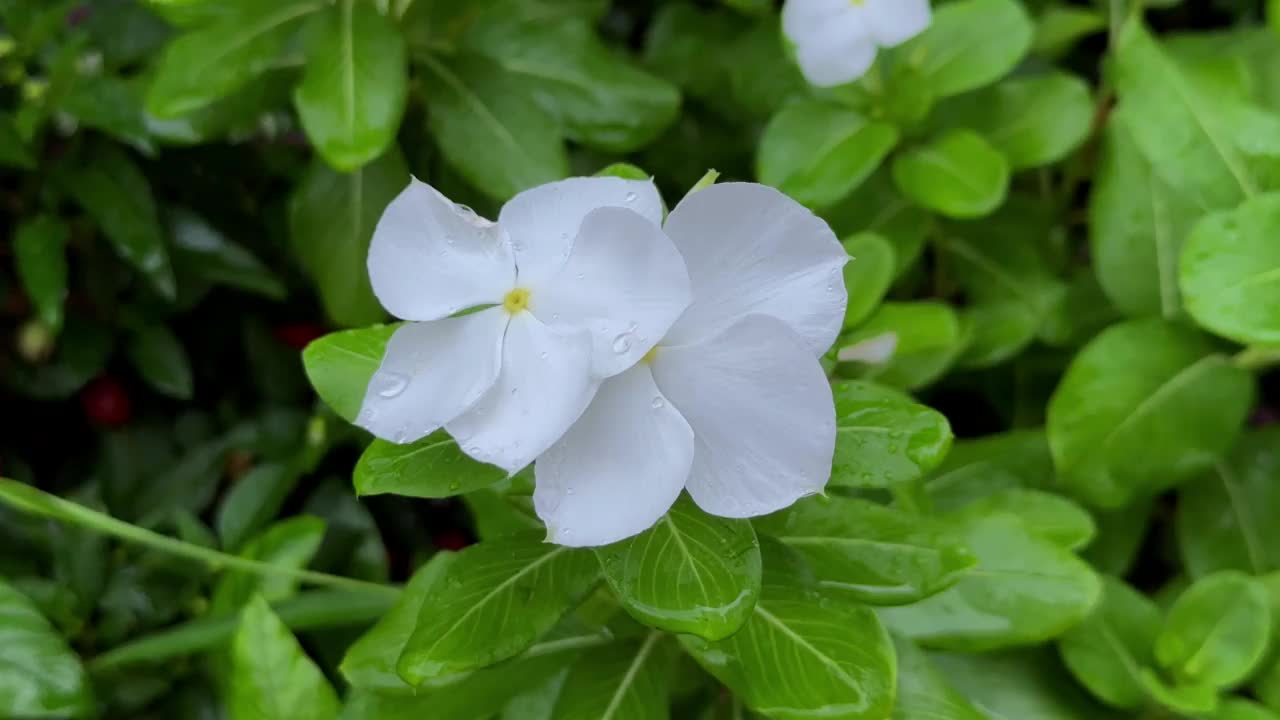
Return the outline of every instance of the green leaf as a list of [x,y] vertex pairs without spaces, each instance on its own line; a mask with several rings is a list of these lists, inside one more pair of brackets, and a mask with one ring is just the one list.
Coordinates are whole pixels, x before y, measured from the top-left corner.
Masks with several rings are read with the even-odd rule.
[[869,119],[844,106],[817,100],[805,100],[785,105],[770,121],[761,137],[757,165],[757,174],[762,182],[776,187],[800,202],[815,207],[829,206],[849,194],[875,170],[898,142],[898,131],[890,124]]
[[443,588],[430,597],[398,663],[398,673],[414,687],[426,681],[487,666],[520,653],[553,626],[562,615],[585,596],[599,578],[599,567],[591,552],[541,543],[536,531],[475,545],[463,551],[444,573]]
[[1229,698],[1220,703],[1217,710],[1210,716],[1210,720],[1277,720],[1279,716],[1262,705],[1249,700],[1237,698]]
[[[246,544],[239,553],[239,557],[279,566],[283,569],[303,569],[308,565],[318,550],[323,539],[326,527],[323,521],[315,517],[299,516],[278,522]],[[228,573],[219,580],[210,603],[210,615],[233,613],[256,594],[272,603],[296,594],[299,578],[283,572],[266,577],[242,573]]]
[[162,295],[172,298],[177,291],[154,199],[146,178],[125,152],[113,146],[99,145],[87,158],[61,176],[69,193],[96,223],[121,257],[144,274]]
[[1195,203],[1182,196],[1153,171],[1152,167],[1135,143],[1130,125],[1139,121],[1121,110],[1116,113],[1106,127],[1101,156],[1089,202],[1090,245],[1094,271],[1109,299],[1125,314],[1136,317],[1158,315],[1171,320],[1179,314],[1181,304],[1178,287],[1178,260],[1186,235],[1203,212]]
[[1138,709],[1147,701],[1147,692],[1141,678],[1141,669],[1154,666],[1153,648],[1162,623],[1162,612],[1155,603],[1120,580],[1104,576],[1102,600],[1090,615],[1060,638],[1058,644],[1063,660],[1077,680],[1093,694],[1111,706],[1126,709]]
[[149,155],[153,154],[155,149],[148,130],[141,105],[140,84],[110,75],[95,77],[92,81],[76,83],[61,100],[60,108],[83,125],[101,130]]
[[11,118],[7,115],[0,115],[0,166],[11,167],[21,169],[31,169],[35,167],[35,160],[25,140],[18,133]]
[[536,517],[531,498],[504,494],[492,489],[481,489],[468,494],[462,498],[471,516],[477,535],[483,540],[493,539],[523,531],[543,528],[542,522]]
[[904,199],[894,185],[888,168],[882,168],[840,203],[824,210],[821,214],[841,237],[860,232],[877,234],[890,242],[895,252],[895,278],[900,277],[916,263],[922,253],[931,224],[931,214]]
[[849,329],[855,327],[873,313],[876,308],[883,300],[896,276],[897,264],[897,254],[892,244],[882,237],[873,233],[861,233],[843,241],[843,246],[851,259],[843,271],[844,283],[849,295],[843,328]]
[[892,630],[925,646],[970,651],[979,651],[1039,643],[1052,639],[1084,618],[1094,606],[1101,592],[1100,582],[1089,566],[1067,551],[1039,535],[1015,515],[997,514],[973,517],[960,526],[968,546],[978,558],[978,564],[949,589],[913,605],[880,609],[881,617]]
[[935,97],[942,98],[979,88],[998,80],[1014,68],[1030,48],[1034,28],[1021,3],[1014,0],[959,0],[939,7],[926,31],[895,52],[898,57],[904,58],[919,70]]
[[316,664],[307,656],[290,631],[272,611],[266,600],[257,595],[247,604],[241,616],[240,626],[232,642],[232,665],[228,709],[231,720],[289,720],[303,717],[316,720],[336,720],[339,712],[339,702],[336,693]]
[[1075,495],[1099,507],[1112,509],[1176,485],[1209,469],[1237,439],[1253,398],[1252,380],[1247,372],[1233,366],[1194,330],[1157,320],[1140,320],[1113,325],[1084,347],[1074,359],[1049,402],[1047,424],[1049,440],[1060,481]]
[[1094,513],[1099,533],[1082,555],[1100,572],[1120,576],[1127,575],[1135,564],[1151,524],[1153,499],[1144,499],[1119,510]]
[[898,680],[897,697],[892,720],[990,720],[989,716],[980,711],[962,695],[954,689],[932,664],[928,656],[909,641],[895,637],[895,644],[898,666]]
[[1261,663],[1271,642],[1272,623],[1270,599],[1264,587],[1254,579],[1236,571],[1222,571],[1198,580],[1180,596],[1170,609],[1155,643],[1155,655],[1160,664],[1180,680],[1226,687],[1242,681]]
[[70,235],[70,229],[61,219],[47,215],[41,215],[25,222],[17,228],[12,242],[17,272],[26,293],[35,306],[40,319],[46,326],[55,331],[61,328],[68,281],[68,266],[66,254],[66,245]]
[[1272,519],[1280,509],[1280,486],[1275,481],[1280,475],[1280,427],[1247,432],[1227,458],[1215,464],[1205,477],[1181,488],[1178,495],[1176,528],[1179,549],[1187,572],[1195,579],[1220,570],[1238,570],[1257,575],[1280,569],[1280,537],[1270,530]]
[[237,0],[213,22],[179,36],[165,49],[146,97],[147,111],[160,118],[174,118],[203,107],[236,91],[252,79],[271,68],[302,24],[306,16],[323,8],[326,4],[317,0],[284,0],[267,6],[252,0]]
[[255,467],[236,481],[219,506],[216,521],[217,531],[223,547],[230,551],[238,550],[251,536],[264,528],[278,514],[288,495],[297,484],[299,474],[286,465],[279,463],[267,463]]
[[1021,488],[1011,488],[998,491],[964,506],[958,513],[963,517],[975,520],[981,516],[999,513],[1008,513],[1022,518],[1034,532],[1066,550],[1079,550],[1091,542],[1097,531],[1097,526],[1088,511],[1069,499],[1044,491]]
[[1280,249],[1274,241],[1276,229],[1280,227],[1280,194],[1272,193],[1251,198],[1233,210],[1209,214],[1194,226],[1182,250],[1179,279],[1187,312],[1203,327],[1244,344],[1280,345]]
[[781,569],[782,563],[772,550],[765,554],[764,587],[751,617],[739,632],[719,642],[709,642],[693,636],[680,636],[681,643],[703,667],[737,694],[749,708],[780,720],[821,717],[836,720],[878,720],[887,716],[893,706],[895,663],[891,640],[870,609],[805,587],[798,579]]
[[953,685],[992,720],[1119,720],[1130,717],[1110,712],[1090,699],[1071,679],[1051,653],[1044,650],[967,654],[931,654],[934,664]]
[[290,202],[290,239],[293,250],[317,287],[328,315],[340,325],[353,326],[372,324],[385,318],[385,313],[373,294],[365,267],[374,228],[384,209],[409,183],[409,174],[398,148],[392,147],[384,156],[359,169],[347,174],[335,172],[317,158],[302,180]]
[[1280,118],[1245,104],[1218,87],[1193,81],[1165,52],[1139,22],[1129,22],[1118,38],[1116,58],[1116,90],[1127,111],[1135,120],[1129,124],[1137,144],[1161,179],[1197,204],[1208,209],[1223,209],[1235,206],[1244,199],[1275,185],[1280,178]]
[[484,58],[461,56],[452,59],[448,67],[433,59],[426,60],[427,90],[431,99],[430,130],[445,158],[474,186],[494,198],[506,199],[525,189],[563,178],[569,174],[568,161],[557,120],[537,103],[529,87],[520,79],[502,71],[500,66]]
[[942,523],[863,500],[834,496],[827,498],[805,498],[786,510],[755,520],[756,527],[800,552],[809,563],[820,588],[832,590],[834,594],[847,593],[857,601],[879,605],[896,605],[912,603],[940,592],[953,585],[975,562],[959,534]]
[[1157,704],[1179,714],[1196,715],[1214,711],[1218,700],[1218,692],[1212,685],[1192,683],[1171,685],[1154,671],[1148,668],[1141,668],[1139,676],[1143,686],[1149,697]]
[[942,463],[950,448],[953,438],[950,426],[945,416],[915,401],[900,391],[863,381],[845,381],[834,386],[837,428],[837,440],[831,479],[832,485],[869,488],[888,488],[919,479]]
[[134,333],[126,346],[131,363],[145,381],[158,392],[180,400],[187,400],[192,397],[193,389],[192,372],[187,354],[178,338],[164,325],[155,324],[145,327]]
[[286,290],[279,278],[248,250],[232,242],[220,232],[192,212],[176,208],[170,212],[170,230],[174,244],[174,265],[183,277],[194,276],[207,282],[236,288],[277,300],[285,298]]
[[1085,37],[1107,29],[1107,19],[1100,11],[1068,5],[1055,5],[1044,10],[1037,19],[1032,51],[1043,56],[1055,57],[1064,53],[1077,42]]
[[507,477],[507,473],[500,468],[473,460],[460,449],[456,440],[443,431],[438,431],[414,443],[401,445],[377,439],[368,446],[356,465],[353,478],[357,495],[393,494],[413,497],[442,498],[465,494],[475,490],[488,487]]
[[641,534],[596,550],[605,577],[625,609],[641,622],[670,632],[694,634],[709,640],[720,640],[736,632],[750,615],[760,591],[761,563],[757,539],[749,521],[710,516],[702,512],[684,495],[656,525]]
[[398,325],[386,325],[331,333],[310,343],[302,353],[304,369],[312,386],[323,401],[348,423],[355,420],[363,403],[369,382],[381,363],[387,343]]
[[1088,84],[1076,76],[1060,72],[1052,72],[1043,75],[1011,78],[974,95],[965,105],[968,110],[959,117],[948,117],[947,122],[956,126],[967,126],[981,134],[1006,157],[1012,170],[1021,170],[1049,165],[1062,160],[1084,143],[1092,126],[1094,109]]
[[0,581],[0,626],[5,638],[3,656],[6,669],[0,676],[0,713],[7,717],[40,718],[91,717],[95,710],[91,689],[79,660],[55,629],[26,596],[5,581]]
[[952,307],[941,302],[921,301],[917,302],[885,302],[855,331],[844,338],[838,356],[842,362],[859,361],[866,363],[859,373],[864,378],[907,390],[917,389],[935,381],[949,368],[964,349],[965,338],[959,317]]
[[965,128],[949,131],[927,143],[912,147],[896,156],[892,167],[894,180],[903,194],[917,205],[952,218],[977,218],[991,213],[1004,202],[1007,192],[1010,172],[1007,159],[980,135]]
[[408,71],[404,39],[392,19],[379,13],[374,4],[365,0],[341,0],[336,4],[323,10],[310,30],[306,51],[307,60],[301,83],[295,90],[294,99],[303,128],[325,160],[339,171],[350,172],[384,154],[395,138],[408,96]]
[[670,715],[670,668],[675,656],[674,649],[658,631],[652,631],[639,643],[619,643],[587,651],[573,665],[563,685],[551,716],[552,720],[608,720],[616,718],[631,720],[666,720]]

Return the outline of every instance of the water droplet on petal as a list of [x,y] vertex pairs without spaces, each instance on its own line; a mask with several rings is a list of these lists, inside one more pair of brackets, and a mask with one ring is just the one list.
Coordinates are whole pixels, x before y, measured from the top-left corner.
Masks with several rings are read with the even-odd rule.
[[631,349],[633,342],[633,333],[629,331],[620,334],[613,340],[612,347],[613,351],[617,354],[622,354],[627,352]]
[[656,409],[660,409],[665,406],[665,400],[660,396],[656,396],[652,399],[651,404],[652,408]]
[[384,371],[379,373],[374,380],[378,383],[377,393],[380,397],[389,399],[394,398],[403,393],[408,386],[409,382],[409,377],[397,373]]
[[625,202],[630,203],[634,203],[638,197],[637,193],[633,192],[628,192],[625,197]]
[[547,359],[549,355],[547,351],[544,351],[540,353],[540,358],[545,360],[546,359]]
[[570,487],[566,489],[566,494],[571,496],[575,494],[575,492],[574,488]]

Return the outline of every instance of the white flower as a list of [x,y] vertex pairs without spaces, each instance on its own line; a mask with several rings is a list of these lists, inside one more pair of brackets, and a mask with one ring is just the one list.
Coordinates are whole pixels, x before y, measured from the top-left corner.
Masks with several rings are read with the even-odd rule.
[[[386,208],[374,232],[367,264],[374,293],[390,313],[409,322],[393,334],[380,367],[371,379],[357,423],[381,438],[400,443],[412,442],[444,426],[470,456],[516,473],[557,440],[587,406],[602,381],[634,365],[668,329],[690,301],[689,280],[680,254],[661,229],[662,202],[653,183],[612,178],[573,178],[521,192],[503,207],[497,223],[486,221],[416,179]],[[457,316],[458,311],[481,306],[492,307]]]
[[761,184],[718,184],[691,194],[670,215],[664,228],[684,256],[693,290],[692,304],[640,364],[606,382],[580,420],[536,464],[535,510],[548,527],[548,540],[567,546],[600,546],[641,532],[661,519],[685,487],[702,510],[724,517],[749,517],[776,511],[804,496],[820,492],[830,475],[835,439],[835,413],[831,388],[818,358],[832,345],[842,325],[847,299],[841,270],[849,258],[826,223],[782,193]]
[[931,12],[928,0],[787,0],[782,13],[783,33],[794,44],[797,61],[806,79],[815,86],[826,87],[838,86],[858,79],[871,67],[879,48],[896,46],[921,33],[930,24]]

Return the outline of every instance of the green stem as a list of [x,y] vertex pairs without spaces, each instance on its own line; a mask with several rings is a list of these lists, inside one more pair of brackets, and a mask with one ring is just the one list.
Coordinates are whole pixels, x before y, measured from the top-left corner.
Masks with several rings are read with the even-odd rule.
[[1252,346],[1241,351],[1232,358],[1232,363],[1237,367],[1251,371],[1263,370],[1280,365],[1280,347],[1272,347]]
[[31,486],[6,478],[0,478],[0,501],[24,512],[65,522],[175,555],[207,563],[212,570],[232,569],[256,574],[288,577],[307,584],[379,594],[391,599],[398,597],[400,590],[395,587],[313,571],[293,568],[235,556],[175,539],[119,520],[110,516],[39,490]]
[[[233,614],[212,618],[202,618],[119,646],[92,659],[88,664],[89,670],[97,675],[128,665],[157,662],[199,653],[219,646],[228,641],[238,626],[239,615]],[[273,605],[273,609],[284,623],[294,631],[341,626],[358,625],[378,620],[394,605],[394,598],[382,592],[324,590],[304,593]]]

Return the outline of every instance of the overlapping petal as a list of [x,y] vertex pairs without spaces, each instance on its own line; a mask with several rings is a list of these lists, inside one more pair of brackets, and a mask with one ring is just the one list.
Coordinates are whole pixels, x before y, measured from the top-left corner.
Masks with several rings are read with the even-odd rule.
[[821,87],[837,86],[859,79],[870,67],[876,58],[877,46],[871,26],[867,23],[862,10],[846,0],[789,0],[782,9],[783,31],[795,46],[796,59],[805,77],[814,85]]
[[802,497],[820,492],[829,478],[835,443],[835,413],[833,396],[824,371],[808,345],[783,322],[773,317],[754,315],[741,320],[713,338],[693,345],[660,348],[651,365],[657,386],[689,424],[695,434],[695,454],[687,488],[697,504],[711,514],[728,517],[751,517],[781,510]]
[[685,259],[692,288],[693,302],[668,333],[664,344],[686,345],[701,342],[721,333],[748,314],[765,314],[781,319],[800,335],[815,356],[823,353],[833,344],[843,322],[847,299],[842,270],[849,257],[828,225],[806,208],[770,186],[748,183],[730,183],[712,186],[689,195],[671,213],[664,228]]
[[473,306],[498,303],[513,285],[515,278],[515,262],[510,248],[498,226],[453,203],[427,184],[414,179],[387,207],[375,228],[367,261],[373,291],[385,308],[397,318],[416,321],[436,320]]
[[571,546],[600,546],[624,539],[650,528],[670,509],[684,487],[694,458],[694,433],[685,420],[658,389],[648,365],[641,364],[605,382],[587,410],[562,439],[537,461],[536,470],[535,510],[548,527],[548,541]]
[[931,21],[931,10],[929,0],[864,0],[862,11],[867,25],[876,42],[883,47],[890,47],[898,45],[918,35],[928,27]]
[[591,211],[584,220],[564,266],[546,281],[527,284],[531,292],[530,310],[546,325],[559,329],[588,328],[593,336],[593,370],[600,378],[611,377],[636,364],[655,345],[690,303],[690,282],[680,252],[656,224],[627,208],[605,207]]
[[430,322],[406,323],[392,335],[380,366],[372,377],[356,423],[380,438],[399,443],[413,442],[433,432],[471,408],[493,387],[499,375],[503,338],[509,317],[497,307],[475,313]]

